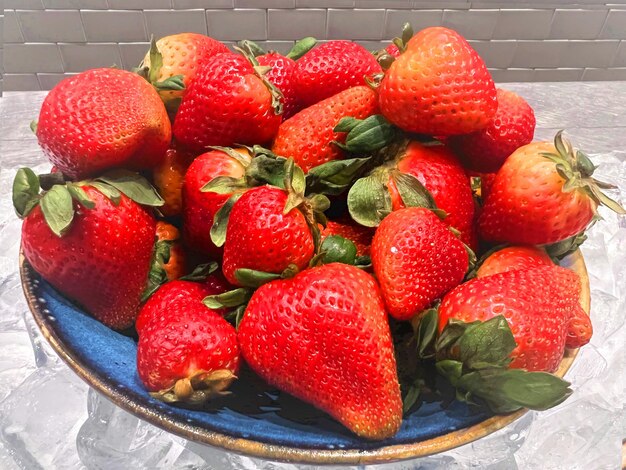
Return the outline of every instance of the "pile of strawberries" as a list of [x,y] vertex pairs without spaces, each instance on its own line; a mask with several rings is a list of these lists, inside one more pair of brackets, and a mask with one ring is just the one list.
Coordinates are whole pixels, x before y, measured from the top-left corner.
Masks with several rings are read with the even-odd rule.
[[622,214],[624,210],[601,191],[611,186],[594,179],[592,162],[558,133],[553,142],[532,142],[535,124],[533,110],[518,94],[496,88],[481,58],[457,32],[436,26],[415,34],[408,28],[385,50],[372,53],[352,41],[330,41],[316,46],[313,38],[301,39],[287,55],[264,51],[251,41],[241,41],[234,53],[215,39],[195,34],[177,34],[155,42],[139,67],[131,72],[113,68],[90,70],[60,82],[48,95],[33,129],[54,170],[39,177],[26,167],[16,174],[13,199],[17,214],[23,218],[22,251],[33,268],[62,293],[108,327],[138,336],[137,371],[148,392],[164,401],[197,407],[224,394],[243,366],[272,385],[318,407],[364,439],[385,439],[394,435],[428,381],[402,362],[405,356],[450,380],[459,398],[503,414],[524,407],[543,410],[561,402],[571,393],[567,383],[549,373],[556,370],[566,349],[584,346],[591,338],[591,322],[579,303],[581,284],[577,274],[554,263],[578,248],[601,203]]

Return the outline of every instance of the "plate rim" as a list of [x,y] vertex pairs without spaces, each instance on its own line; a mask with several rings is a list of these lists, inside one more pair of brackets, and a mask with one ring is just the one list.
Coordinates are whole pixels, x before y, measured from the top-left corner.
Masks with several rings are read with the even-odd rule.
[[[469,427],[419,442],[390,445],[372,449],[305,449],[262,442],[230,436],[176,420],[151,408],[134,401],[96,375],[72,353],[71,348],[67,348],[54,330],[48,327],[48,322],[34,293],[29,288],[31,281],[30,272],[34,270],[26,260],[20,246],[19,267],[22,288],[31,313],[41,333],[53,349],[70,368],[75,373],[92,388],[126,411],[166,431],[193,441],[257,458],[294,463],[319,464],[347,464],[358,465],[386,463],[437,454],[475,441],[505,427],[523,416],[529,410],[523,409],[507,415],[497,415]],[[579,275],[581,280],[581,305],[588,315],[590,310],[590,292],[589,279],[582,252],[578,249],[571,255],[571,269]],[[556,373],[561,378],[568,371],[578,353],[578,349],[566,350],[564,357]]]

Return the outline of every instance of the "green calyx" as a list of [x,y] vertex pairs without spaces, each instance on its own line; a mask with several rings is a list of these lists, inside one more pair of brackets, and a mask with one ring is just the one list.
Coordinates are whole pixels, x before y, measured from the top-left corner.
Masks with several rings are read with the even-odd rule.
[[563,131],[559,131],[554,138],[554,144],[556,149],[556,153],[543,152],[541,155],[555,163],[557,173],[563,178],[565,182],[562,188],[562,192],[583,191],[594,203],[594,211],[597,215],[597,206],[603,205],[620,215],[626,214],[626,210],[618,203],[602,192],[602,189],[616,189],[614,185],[602,182],[596,179],[592,176],[596,168],[588,156],[583,152],[573,148],[570,142],[562,136]]
[[242,287],[224,293],[205,297],[203,300],[204,305],[213,310],[220,310],[225,308],[229,309],[229,313],[224,317],[229,321],[237,328],[242,318],[248,303],[254,291],[254,288]]
[[506,319],[500,315],[483,322],[478,321],[467,323],[452,319],[438,336],[438,318],[436,308],[425,312],[416,320],[415,331],[418,358],[423,359],[435,359],[437,372],[447,379],[457,390],[457,399],[471,403],[481,401],[495,413],[508,413],[523,408],[542,410],[555,406],[565,400],[572,392],[567,382],[551,374],[543,372],[532,372],[508,367],[511,361],[510,355],[517,345]]
[[268,80],[265,75],[271,70],[271,67],[263,66],[259,65],[253,50],[250,47],[250,41],[242,41],[244,44],[244,48],[236,46],[233,48],[245,57],[250,63],[255,73],[267,88],[271,95],[271,105],[276,115],[282,115],[283,111],[283,107],[284,97],[281,90]]
[[55,235],[61,237],[68,231],[74,218],[76,210],[74,202],[85,209],[90,210],[95,208],[95,203],[88,195],[82,187],[89,185],[97,189],[115,205],[119,204],[122,193],[137,203],[154,207],[160,206],[165,202],[147,180],[140,175],[126,170],[112,170],[95,179],[76,182],[66,181],[64,175],[60,172],[37,176],[30,168],[20,168],[16,174],[13,184],[13,202],[17,215],[21,218],[26,218],[35,206],[40,205],[46,223]]
[[298,40],[287,54],[286,57],[287,57],[295,61],[304,55],[315,46],[317,42],[316,38],[312,37],[305,37],[305,38]]
[[153,36],[151,39],[149,54],[150,62],[149,66],[142,61],[139,66],[133,69],[133,71],[144,78],[155,87],[158,91],[173,90],[177,91],[185,89],[183,74],[170,77],[162,81],[158,80],[163,63],[163,57],[157,46],[156,41]]
[[382,115],[372,115],[365,119],[361,120],[350,117],[346,117],[342,118],[334,129],[334,132],[342,132],[347,133],[345,142],[341,142],[333,141],[333,144],[339,147],[344,151],[355,154],[370,154],[379,150],[387,146],[397,139],[401,134],[400,130],[387,121]]
[[[408,43],[414,34],[411,24],[407,22],[403,26],[402,32],[400,37],[395,37],[392,41],[395,46],[399,49],[400,53],[404,53],[406,49]],[[374,54],[377,60],[381,66],[383,70],[387,70],[395,60],[395,57],[390,54],[384,49],[377,51]]]

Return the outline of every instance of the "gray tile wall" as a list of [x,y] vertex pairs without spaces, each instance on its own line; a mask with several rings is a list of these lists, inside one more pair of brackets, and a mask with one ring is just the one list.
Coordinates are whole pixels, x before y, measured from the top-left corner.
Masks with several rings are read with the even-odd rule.
[[626,80],[626,0],[587,0],[580,2],[525,0],[518,2],[511,0],[441,0],[152,0],[0,0],[0,38],[0,90],[20,90],[49,89],[65,76],[93,67],[116,65],[129,68],[137,64],[147,49],[150,35],[157,37],[177,32],[190,31],[208,34],[227,43],[246,37],[257,41],[264,47],[286,52],[297,38],[309,35],[322,39],[353,38],[372,50],[385,46],[407,20],[417,29],[434,25],[445,25],[461,32],[485,60],[496,81]]

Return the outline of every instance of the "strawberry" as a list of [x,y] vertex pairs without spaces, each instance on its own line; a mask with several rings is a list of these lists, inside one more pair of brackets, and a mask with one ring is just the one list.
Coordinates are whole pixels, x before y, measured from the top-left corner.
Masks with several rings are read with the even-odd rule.
[[426,308],[435,300],[460,283],[468,268],[469,258],[463,244],[433,212],[425,208],[411,207],[392,212],[380,224],[375,233],[371,249],[372,262],[376,276],[380,284],[388,313],[395,318],[401,320],[408,320]]
[[451,318],[467,322],[484,321],[502,314],[507,320],[517,345],[511,354],[512,361],[509,367],[525,369],[531,371],[552,371],[556,370],[563,356],[569,323],[575,309],[579,308],[580,280],[574,272],[557,266],[540,266],[535,268],[509,271],[471,280],[455,288],[444,297],[439,309],[439,330],[441,331]]
[[270,67],[272,68],[264,75],[267,80],[273,84],[282,92],[283,98],[283,121],[294,115],[301,108],[297,92],[295,86],[295,76],[296,62],[292,59],[276,52],[270,52],[257,57],[258,65]]
[[252,369],[270,384],[325,411],[357,435],[369,439],[384,439],[393,436],[399,429],[402,416],[402,405],[391,336],[379,288],[371,276],[357,268],[339,263],[332,263],[303,271],[291,279],[273,281],[260,287],[252,296],[238,330],[238,336],[243,357]]
[[184,275],[186,270],[186,264],[185,253],[180,242],[180,234],[178,229],[174,226],[163,221],[157,221],[156,230],[157,243],[165,241],[168,245],[168,259],[163,265],[168,280],[178,279]]
[[187,170],[193,159],[193,155],[186,152],[178,148],[170,148],[166,152],[162,162],[153,169],[152,178],[155,186],[165,201],[164,205],[160,209],[164,216],[176,216],[181,214],[182,208],[182,189],[184,177]]
[[579,304],[574,310],[573,315],[568,325],[568,330],[566,340],[566,347],[570,349],[580,348],[588,343],[591,339],[593,333],[593,329],[590,317]]
[[260,144],[268,142],[274,137],[282,120],[280,101],[276,93],[271,91],[267,81],[256,73],[248,58],[241,55],[227,53],[215,55],[199,66],[196,77],[191,83],[184,96],[175,119],[174,134],[177,140],[192,151],[200,153],[208,146],[231,146],[235,144]]
[[381,68],[373,55],[362,46],[354,42],[342,40],[333,40],[315,47],[300,58],[296,63],[295,78],[295,89],[303,107],[309,106],[349,88],[366,84],[365,78],[381,72]]
[[[181,402],[198,405],[216,396],[223,395],[238,371],[240,360],[239,348],[235,329],[219,315],[211,311],[203,305],[200,299],[188,300],[184,302],[162,304],[155,307],[155,315],[141,329],[137,350],[137,369],[139,377],[153,397],[168,402]],[[185,296],[185,287],[180,287],[183,291],[178,295]]]
[[487,126],[497,109],[497,102],[495,85],[483,61],[467,42],[457,32],[441,27],[433,27],[422,30],[409,41],[404,52],[390,65],[379,87],[379,103],[382,114],[391,122],[405,131],[431,135],[449,135],[462,134],[477,131]]
[[280,274],[291,265],[295,265],[300,271],[305,268],[313,256],[315,249],[313,235],[307,218],[297,207],[285,211],[288,198],[287,192],[279,188],[268,186],[260,186],[247,191],[235,202],[229,215],[224,246],[223,272],[227,280],[233,285],[243,285],[237,277],[236,271],[243,268],[270,273]]
[[589,158],[581,151],[575,151],[559,132],[555,138],[554,146],[548,142],[535,142],[522,147],[509,156],[497,174],[485,202],[478,223],[479,233],[486,241],[520,244],[550,244],[566,239],[584,230],[593,219],[599,204],[603,204],[620,214],[626,213],[620,205],[601,192],[601,188],[611,188],[612,186],[598,181],[591,176],[595,168]]
[[327,237],[333,235],[338,235],[351,241],[354,243],[357,249],[357,256],[369,256],[372,241],[374,233],[373,229],[356,224],[349,220],[340,220],[336,221],[328,220],[326,227],[321,232],[321,237],[322,241]]
[[281,124],[272,147],[274,153],[287,157],[292,157],[305,173],[312,168],[332,160],[342,159],[345,153],[332,141],[345,142],[346,133],[341,132],[335,132],[334,129],[343,117],[352,117],[358,119],[362,119],[375,114],[377,110],[376,93],[367,86],[358,86],[340,92],[301,111]]
[[390,44],[384,49],[386,53],[387,53],[393,57],[396,58],[400,56],[402,52],[398,47],[397,45],[392,43],[393,44]]
[[[447,146],[443,145],[426,146],[416,141],[411,141],[403,153],[396,160],[396,168],[401,172],[415,177],[431,194],[437,207],[447,213],[444,223],[460,231],[462,241],[474,249],[476,248],[476,237],[474,227],[474,203],[471,187],[466,174],[463,168],[456,157]],[[395,183],[391,177],[389,184],[393,209],[405,207],[398,192],[394,191]]]
[[155,89],[138,75],[122,70],[111,68],[102,68],[87,71],[63,80],[49,92],[42,106],[36,130],[38,141],[49,160],[64,174],[74,179],[80,179],[100,173],[107,169],[119,167],[135,169],[146,169],[156,166],[162,159],[171,141],[171,126],[164,106]]
[[147,53],[139,66],[138,71],[144,76],[155,86],[167,107],[176,109],[186,89],[195,77],[200,66],[202,64],[217,54],[230,52],[225,44],[207,36],[195,33],[181,33],[163,37],[151,45],[151,50]]
[[488,173],[497,171],[502,165],[508,156],[518,148],[531,142],[533,138],[536,123],[533,110],[525,100],[514,92],[501,89],[497,89],[497,96],[498,108],[494,116],[485,128],[465,135],[455,136],[450,139],[450,144],[463,159],[468,168],[479,172]]
[[[25,257],[36,271],[61,293],[77,303],[98,320],[115,330],[131,327],[138,313],[141,296],[146,286],[155,239],[156,221],[149,212],[126,195],[124,191],[144,204],[157,205],[162,202],[145,181],[140,182],[128,172],[123,172],[117,179],[112,176],[104,176],[98,181],[77,183],[54,184],[42,196],[38,195],[40,184],[47,186],[44,177],[39,178],[29,169],[21,169],[16,176],[13,195],[16,212],[25,219],[22,228],[22,246]],[[61,174],[56,173],[56,181],[62,183]]]
[[245,174],[245,167],[250,161],[250,154],[245,150],[236,150],[229,152],[218,150],[212,150],[197,157],[189,167],[185,175],[182,189],[183,203],[183,232],[185,243],[191,250],[214,257],[221,257],[222,252],[221,248],[216,247],[211,240],[210,233],[214,217],[217,212],[229,198],[231,194],[222,194],[202,191],[203,186],[219,177],[224,176],[239,178]]
[[496,251],[491,254],[483,261],[476,274],[478,278],[512,270],[527,269],[544,265],[553,265],[553,262],[547,253],[540,248],[532,246],[510,246]]

